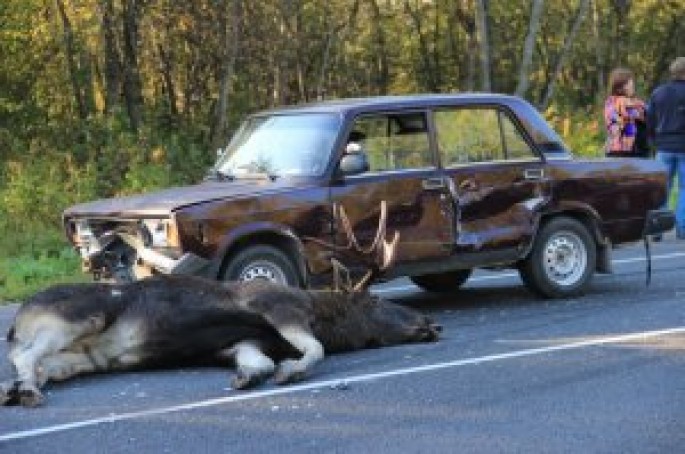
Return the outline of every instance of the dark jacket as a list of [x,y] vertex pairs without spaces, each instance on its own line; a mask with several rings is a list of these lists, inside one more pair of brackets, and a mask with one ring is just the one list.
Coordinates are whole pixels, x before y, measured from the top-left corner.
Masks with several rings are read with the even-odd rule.
[[685,153],[685,80],[675,80],[658,87],[653,93],[648,103],[647,110],[647,121],[651,136],[657,150],[664,151],[681,152]]

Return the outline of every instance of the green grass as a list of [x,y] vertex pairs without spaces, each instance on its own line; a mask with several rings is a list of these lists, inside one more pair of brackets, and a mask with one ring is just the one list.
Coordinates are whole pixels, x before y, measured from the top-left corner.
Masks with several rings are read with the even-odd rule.
[[47,231],[29,228],[19,231],[1,225],[0,230],[1,239],[0,244],[0,303],[21,300],[34,293],[52,284],[68,282],[80,282],[89,280],[89,277],[80,271],[80,259],[63,238],[59,230]]
[[32,294],[52,284],[68,282],[80,282],[88,279],[80,270],[79,259],[69,250],[57,257],[41,257],[37,259],[32,257],[22,256],[14,258],[6,258],[0,259],[0,302],[4,302],[23,299]]

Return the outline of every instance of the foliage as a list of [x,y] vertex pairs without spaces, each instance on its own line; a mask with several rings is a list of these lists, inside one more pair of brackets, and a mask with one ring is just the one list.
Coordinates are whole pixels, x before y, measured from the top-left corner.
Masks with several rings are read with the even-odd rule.
[[3,253],[0,257],[0,302],[21,299],[50,284],[61,282],[75,282],[87,280],[80,272],[80,261],[73,250],[66,246],[61,230],[52,228],[40,228],[29,226],[23,226],[18,230],[3,224],[0,229],[4,233],[0,239],[0,249]]
[[604,152],[603,147],[605,139],[601,116],[601,112],[591,107],[584,109],[571,112],[559,112],[555,106],[552,106],[543,113],[546,119],[561,136],[565,143],[575,155],[592,158],[599,158],[604,156]]

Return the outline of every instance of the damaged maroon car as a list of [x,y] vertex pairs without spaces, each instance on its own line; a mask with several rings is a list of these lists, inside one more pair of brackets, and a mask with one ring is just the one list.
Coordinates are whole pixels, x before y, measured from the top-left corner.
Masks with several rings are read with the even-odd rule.
[[83,259],[84,268],[97,278],[129,281],[160,273],[198,274],[222,280],[264,279],[308,288],[331,283],[330,253],[321,249],[320,244],[343,243],[347,239],[335,224],[335,207],[343,207],[361,247],[374,241],[383,200],[387,203],[387,230],[400,232],[394,265],[385,271],[384,278],[407,276],[425,290],[440,292],[457,290],[476,268],[518,268],[525,285],[546,298],[573,295],[584,292],[593,274],[611,272],[611,248],[671,229],[673,213],[661,209],[666,199],[666,171],[657,161],[633,159],[590,160],[575,158],[535,109],[520,98],[499,95],[467,94],[361,98],[325,102],[261,112],[246,119],[201,184],[137,196],[96,201],[71,207],[64,214],[66,232]]

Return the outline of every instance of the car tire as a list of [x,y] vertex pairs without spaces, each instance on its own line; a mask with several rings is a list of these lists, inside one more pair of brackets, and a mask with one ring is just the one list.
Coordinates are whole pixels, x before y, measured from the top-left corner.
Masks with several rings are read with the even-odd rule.
[[222,274],[222,280],[233,281],[250,281],[258,279],[262,279],[281,284],[291,286],[301,286],[301,280],[297,269],[290,258],[278,248],[267,245],[258,245],[248,247],[238,252],[228,263],[225,267]]
[[557,298],[577,296],[583,293],[591,281],[596,265],[596,243],[585,225],[577,220],[566,217],[559,217],[551,220],[542,227],[536,238],[531,252],[519,268],[520,275],[524,283],[531,291],[545,298]]
[[415,284],[426,291],[438,293],[446,293],[456,291],[468,280],[472,272],[472,269],[466,269],[434,274],[430,274],[418,276],[411,276],[410,280]]

